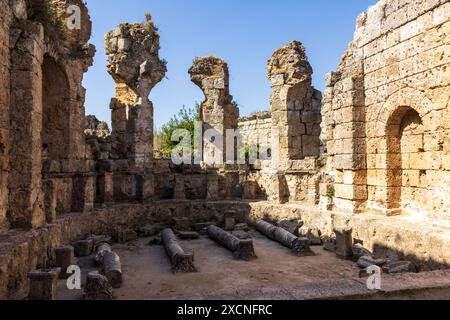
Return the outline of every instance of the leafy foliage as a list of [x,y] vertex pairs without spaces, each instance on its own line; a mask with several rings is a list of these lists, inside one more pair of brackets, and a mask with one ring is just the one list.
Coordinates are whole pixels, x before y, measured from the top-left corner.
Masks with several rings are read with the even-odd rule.
[[163,125],[161,129],[156,132],[155,139],[155,157],[160,158],[170,158],[172,154],[173,150],[175,150],[179,142],[172,141],[172,137],[175,130],[183,129],[189,131],[191,134],[191,150],[194,150],[194,136],[195,122],[200,120],[200,106],[198,102],[194,108],[187,108],[184,105],[177,115],[173,116],[167,124]]
[[33,6],[32,14],[30,19],[38,22],[42,24],[44,29],[45,35],[49,37],[56,37],[58,34],[61,38],[65,38],[66,27],[64,21],[64,17],[60,16],[54,7],[50,3],[48,0],[41,0]]

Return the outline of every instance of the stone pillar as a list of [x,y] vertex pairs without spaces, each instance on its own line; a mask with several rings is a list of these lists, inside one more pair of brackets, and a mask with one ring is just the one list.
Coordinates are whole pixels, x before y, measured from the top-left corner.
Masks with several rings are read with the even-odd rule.
[[113,173],[109,172],[105,172],[100,174],[97,178],[96,189],[97,187],[95,202],[98,204],[106,204],[111,203],[114,201],[113,194]]
[[58,267],[57,269],[47,270],[39,270],[32,272],[28,273],[28,277],[30,281],[30,285],[28,297],[29,300],[42,300],[40,301],[56,300],[57,296],[57,283],[59,274],[61,270]]
[[82,175],[73,177],[72,205],[72,211],[77,212],[82,212],[86,210],[90,210],[94,208],[95,188],[95,176],[91,175]]
[[57,217],[57,184],[54,180],[50,179],[46,179],[43,183],[43,190],[45,195],[44,198],[44,206],[46,217],[46,221],[51,224],[55,222]]
[[301,160],[309,156],[318,156],[320,151],[320,130],[321,117],[320,113],[321,93],[311,86],[313,71],[308,61],[303,45],[297,40],[275,51],[268,63],[268,77],[272,87],[272,94],[270,99],[272,119],[272,135],[279,136],[279,164],[278,168],[283,170],[289,167],[292,160]]
[[219,185],[219,176],[217,173],[213,172],[209,172],[207,175],[207,200],[211,201],[215,201],[219,200],[219,194],[220,190]]
[[350,228],[335,228],[334,230],[336,237],[336,254],[338,258],[345,259],[349,259],[353,257],[353,244],[352,229]]
[[105,44],[108,57],[108,71],[116,83],[116,97],[111,101],[112,117],[112,143],[117,157],[121,159],[132,159],[136,168],[142,171],[152,168],[153,156],[153,106],[148,97],[153,87],[163,79],[167,71],[166,64],[159,57],[159,35],[152,21],[148,20],[145,24],[122,24],[105,36]]
[[201,105],[201,119],[203,123],[203,134],[208,136],[208,132],[216,137],[213,142],[211,139],[204,139],[203,144],[203,158],[209,166],[218,168],[223,167],[227,160],[227,152],[229,153],[229,157],[234,159],[233,163],[237,158],[237,148],[233,142],[233,150],[227,150],[227,137],[226,133],[227,129],[238,129],[239,110],[233,103],[233,98],[229,93],[229,76],[228,65],[221,59],[214,57],[204,57],[202,58],[196,58],[193,65],[189,71],[191,77],[191,81],[201,88],[204,94],[206,99]]
[[[353,60],[358,54],[346,56],[340,66],[341,71],[330,73],[327,77],[324,103],[322,108],[326,126],[328,159],[327,167],[334,177],[333,206],[335,210],[350,213],[357,213],[365,210],[368,197],[367,178],[366,133],[366,120],[364,82],[364,67],[362,63]],[[347,71],[347,65],[351,66]]]
[[69,277],[69,274],[67,274],[67,270],[69,266],[73,265],[74,259],[74,248],[71,246],[63,246],[55,249],[56,263],[56,267],[60,268],[61,270],[59,277],[62,279],[65,279]]
[[20,227],[31,228],[41,226],[45,221],[44,204],[43,194],[40,189],[41,183],[42,159],[41,155],[42,107],[42,74],[44,30],[41,24],[23,20],[23,24],[27,30],[18,30],[20,35],[12,52],[11,66],[11,103],[14,107],[11,111],[11,127],[10,131],[11,143],[14,147],[14,152],[11,153],[10,160],[9,203],[9,222],[12,227]]
[[174,198],[174,199],[185,200],[186,198],[185,182],[185,178],[183,174],[177,174],[176,173],[175,178]]

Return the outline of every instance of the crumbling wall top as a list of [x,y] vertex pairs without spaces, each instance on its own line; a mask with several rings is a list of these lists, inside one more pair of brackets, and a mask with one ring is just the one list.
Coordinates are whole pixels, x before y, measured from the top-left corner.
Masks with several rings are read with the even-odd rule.
[[140,98],[146,98],[155,85],[163,79],[167,71],[166,62],[159,58],[160,41],[160,37],[155,26],[150,19],[145,23],[137,23],[133,24],[125,23],[121,24],[114,30],[106,34],[105,39],[106,52],[108,56],[108,71],[113,78],[118,83],[124,83],[134,91]]
[[268,62],[268,78],[271,82],[273,86],[286,84],[289,85],[293,85],[310,80],[313,73],[313,70],[307,58],[304,46],[298,41],[294,41],[276,50]]
[[226,62],[221,59],[216,57],[209,56],[207,57],[199,57],[194,60],[193,66],[189,69],[189,73],[191,77],[192,82],[201,87],[203,91],[210,88],[223,89],[228,90],[229,76],[228,66]]

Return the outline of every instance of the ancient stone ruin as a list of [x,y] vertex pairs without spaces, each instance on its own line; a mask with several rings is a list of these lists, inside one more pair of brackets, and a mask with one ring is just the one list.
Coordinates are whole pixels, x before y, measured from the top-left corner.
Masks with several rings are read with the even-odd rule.
[[[424,271],[422,280],[442,278],[442,285],[449,285],[449,271],[431,271],[450,267],[450,56],[449,52],[450,8],[449,0],[382,0],[358,17],[355,34],[337,69],[326,77],[326,90],[322,93],[312,86],[313,71],[302,43],[296,40],[275,51],[268,61],[267,72],[271,88],[270,109],[240,118],[229,87],[229,64],[217,57],[197,57],[187,73],[205,95],[201,108],[203,138],[199,150],[200,163],[175,164],[169,159],[153,158],[153,113],[156,106],[149,99],[150,91],[163,80],[167,71],[166,62],[159,57],[159,32],[149,15],[145,23],[124,23],[104,36],[109,72],[115,83],[115,95],[111,100],[112,127],[94,117],[85,115],[83,76],[92,63],[96,50],[89,42],[92,26],[86,5],[80,0],[0,0],[0,85],[0,299],[38,299],[74,298],[61,289],[71,264],[92,262],[98,270],[90,272],[83,290],[84,299],[112,299],[118,291],[122,297],[153,298],[178,298],[182,297],[217,298],[236,297],[232,287],[203,287],[217,276],[251,280],[245,297],[258,298],[262,286],[278,298],[273,288],[281,286],[299,298],[321,298],[339,296],[339,286],[350,286],[356,295],[368,292],[350,279],[365,275],[367,266],[379,266],[394,284],[413,285],[397,273]],[[158,276],[150,273],[154,286],[130,291],[129,284],[155,269],[140,264],[135,252],[155,253],[166,251],[166,269],[181,273],[193,287],[181,288],[173,282],[172,295],[160,290]],[[338,289],[322,296],[292,285],[310,281],[320,287],[326,278]],[[69,5],[80,7],[81,29],[67,29],[65,22]],[[150,245],[150,250],[127,251],[125,244]],[[233,268],[226,262],[238,257],[249,267]],[[242,160],[238,139],[252,151]],[[345,276],[336,278],[336,270],[345,270]],[[272,282],[265,282],[264,274],[272,274]],[[229,136],[226,131],[239,129],[238,133]],[[207,261],[223,267],[219,270]]]

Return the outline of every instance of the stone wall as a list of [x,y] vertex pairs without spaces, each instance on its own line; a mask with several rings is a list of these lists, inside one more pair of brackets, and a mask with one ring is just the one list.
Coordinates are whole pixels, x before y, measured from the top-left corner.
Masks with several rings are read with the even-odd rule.
[[[263,160],[253,164],[174,165],[171,160],[153,160],[153,106],[148,96],[153,87],[162,80],[167,70],[164,61],[159,58],[159,36],[150,17],[145,24],[124,24],[107,34],[105,41],[109,61],[108,70],[116,83],[116,95],[112,100],[112,136],[98,136],[96,120],[85,130],[83,75],[91,64],[95,49],[88,44],[91,25],[87,9],[80,0],[0,0],[0,54],[0,216],[0,299],[13,296],[26,286],[26,272],[35,269],[45,256],[50,259],[53,247],[84,237],[87,233],[110,233],[121,227],[135,227],[150,222],[169,223],[173,217],[189,217],[195,221],[222,220],[224,211],[236,209],[239,222],[261,217],[275,221],[297,218],[326,237],[332,236],[334,227],[342,222],[353,229],[355,239],[380,252],[405,256],[431,268],[450,265],[448,227],[450,216],[450,144],[449,67],[450,1],[382,0],[358,18],[355,36],[336,71],[327,76],[321,116],[320,109],[322,94],[311,86],[312,71],[302,43],[295,41],[275,51],[268,64],[268,78],[272,85],[271,112],[253,115],[238,122],[239,112],[230,95],[227,63],[216,57],[197,58],[189,71],[192,81],[202,89],[206,98],[202,105],[203,130],[212,129],[226,137],[225,129],[241,128],[244,141],[251,146],[257,134],[272,140],[276,130],[281,154],[270,154],[281,159]],[[66,5],[74,3],[82,8],[83,29],[64,33],[55,21],[43,21],[39,12],[45,4],[57,12],[54,17],[63,16]],[[388,214],[408,213],[414,217],[386,217],[366,211]],[[214,140],[205,141],[204,153],[208,153]],[[319,155],[324,141],[328,155]]]
[[239,132],[241,136],[243,143],[248,146],[255,146],[257,145],[270,147],[271,139],[271,131],[272,123],[271,112],[258,112],[245,117],[240,117],[238,124]]
[[7,225],[7,220],[6,216],[8,203],[8,189],[9,167],[9,154],[10,150],[9,137],[9,132],[10,122],[9,118],[10,80],[10,72],[9,31],[8,27],[12,18],[12,13],[8,4],[8,0],[0,0],[0,6],[3,8],[0,13],[0,55],[2,58],[0,61],[0,123],[0,228]]
[[229,87],[229,75],[228,64],[220,58],[214,57],[199,57],[194,60],[193,66],[189,70],[192,82],[199,86],[205,96],[205,101],[201,103],[200,117],[203,124],[203,136],[202,159],[211,167],[221,168],[229,160],[233,161],[237,159],[236,146],[230,150],[227,150],[227,130],[236,130],[239,116],[239,110],[233,102],[233,98],[230,94]]
[[279,168],[288,168],[292,161],[301,160],[306,157],[319,156],[320,151],[321,117],[320,109],[322,96],[320,92],[312,87],[312,77],[313,71],[306,54],[304,46],[299,41],[294,41],[276,50],[267,65],[268,78],[271,83],[272,91],[270,100],[272,119],[272,135],[278,135],[279,147]]
[[[87,192],[82,190],[87,184],[78,180],[90,180],[84,178],[89,169],[89,163],[85,163],[84,112],[84,89],[81,84],[83,75],[91,64],[95,48],[86,43],[90,37],[91,23],[85,6],[81,0],[36,0],[32,1],[12,0],[3,5],[2,15],[10,15],[3,18],[2,31],[6,37],[2,43],[10,46],[3,47],[2,62],[9,64],[9,73],[1,72],[2,77],[10,77],[9,82],[3,86],[10,89],[10,105],[14,106],[1,115],[11,123],[10,131],[1,133],[9,138],[9,144],[15,147],[9,158],[9,164],[1,166],[8,169],[9,176],[2,174],[1,187],[7,185],[10,193],[2,192],[2,202],[8,195],[8,221],[12,227],[38,227],[53,220],[59,208],[65,210],[80,210],[77,196]],[[62,25],[67,4],[76,4],[81,8],[82,29],[73,31],[65,30]],[[52,15],[44,15],[47,9]],[[73,172],[80,176],[75,180]],[[6,99],[9,95],[2,95],[2,99]],[[8,152],[7,145],[3,149]]]
[[450,135],[450,111],[448,102],[450,73],[449,68],[450,57],[449,53],[450,3],[446,0],[434,0],[422,1],[408,0],[386,1],[382,0],[358,17],[357,26],[354,39],[342,59],[337,71],[329,75],[322,109],[325,119],[328,140],[329,168],[335,179],[335,191],[334,204],[337,209],[355,212],[369,210],[391,214],[405,213],[445,219],[450,219],[450,202],[447,195],[450,191],[449,147]]

